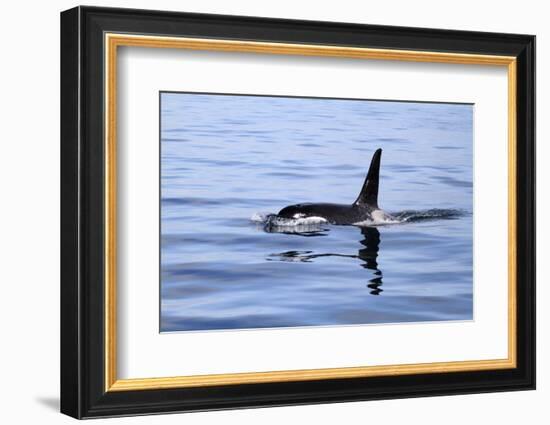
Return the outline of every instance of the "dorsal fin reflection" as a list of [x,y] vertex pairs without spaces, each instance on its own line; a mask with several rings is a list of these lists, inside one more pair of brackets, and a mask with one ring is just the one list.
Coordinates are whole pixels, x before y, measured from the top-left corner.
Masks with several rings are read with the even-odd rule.
[[[380,233],[378,229],[374,227],[362,227],[361,230],[362,239],[358,242],[363,246],[357,250],[357,254],[331,253],[316,253],[310,250],[306,250],[302,251],[294,250],[285,251],[280,253],[271,254],[266,260],[271,261],[306,262],[313,262],[315,259],[325,257],[341,257],[356,258],[361,260],[360,266],[371,271],[373,276],[368,282],[366,286],[371,289],[370,294],[375,295],[380,295],[383,291],[381,288],[383,279],[382,272],[378,267],[378,257],[380,242]],[[305,236],[319,235],[323,233],[309,232],[301,235]]]

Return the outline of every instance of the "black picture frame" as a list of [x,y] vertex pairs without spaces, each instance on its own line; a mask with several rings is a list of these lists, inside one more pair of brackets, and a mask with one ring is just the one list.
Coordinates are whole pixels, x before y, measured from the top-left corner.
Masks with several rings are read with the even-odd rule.
[[[61,412],[76,418],[82,418],[320,403],[535,389],[535,36],[528,35],[442,30],[248,17],[89,7],[77,7],[61,13]],[[113,392],[105,391],[104,256],[104,131],[104,36],[106,32],[130,33],[305,44],[513,56],[517,59],[517,227],[517,367],[512,369],[301,381]]]

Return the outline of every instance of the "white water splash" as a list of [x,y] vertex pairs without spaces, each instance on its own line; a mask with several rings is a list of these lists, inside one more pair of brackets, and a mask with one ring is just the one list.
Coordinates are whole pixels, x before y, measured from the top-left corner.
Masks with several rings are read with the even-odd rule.
[[361,221],[352,224],[360,227],[367,226],[375,226],[393,224],[397,224],[402,223],[402,221],[385,212],[381,210],[376,210],[371,213],[371,218]]
[[251,219],[253,222],[272,225],[273,226],[284,227],[308,226],[327,223],[326,219],[322,217],[303,217],[289,218],[279,217],[278,215],[270,213],[261,213],[257,212],[252,215]]
[[252,221],[256,223],[264,223],[266,222],[268,217],[273,215],[275,215],[271,213],[255,212],[250,219]]

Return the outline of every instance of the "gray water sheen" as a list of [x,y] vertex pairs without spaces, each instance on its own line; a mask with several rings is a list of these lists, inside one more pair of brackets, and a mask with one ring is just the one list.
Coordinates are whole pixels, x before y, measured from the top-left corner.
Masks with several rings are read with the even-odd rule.
[[[175,93],[161,93],[161,331],[205,330],[463,320],[472,320],[472,163],[473,105]],[[290,223],[280,228],[272,218],[286,205],[302,202],[350,203],[355,200],[365,177],[373,153],[378,147],[383,149],[380,179],[379,207],[394,215],[398,223],[364,227]]]

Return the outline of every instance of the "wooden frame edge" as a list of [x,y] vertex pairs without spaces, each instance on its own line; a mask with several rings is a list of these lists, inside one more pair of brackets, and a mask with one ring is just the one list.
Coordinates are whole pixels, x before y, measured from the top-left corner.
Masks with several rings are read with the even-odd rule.
[[[105,59],[105,200],[105,326],[105,350],[104,391],[109,392],[263,383],[401,375],[510,369],[517,367],[517,207],[517,154],[516,102],[517,84],[516,58],[512,56],[487,55],[387,49],[379,49],[318,45],[226,40],[217,39],[153,36],[104,33]],[[334,57],[361,59],[461,64],[506,66],[508,73],[508,231],[508,358],[504,359],[354,367],[225,374],[125,379],[117,379],[116,330],[116,126],[117,48],[121,46],[168,48],[200,50]]]
[[209,386],[301,381],[309,381],[327,379],[336,379],[389,376],[410,375],[420,373],[440,373],[474,371],[505,369],[515,368],[515,362],[511,358],[502,360],[445,362],[435,363],[408,364],[388,366],[375,366],[296,370],[264,372],[187,376],[152,378],[119,379],[113,382],[107,391],[129,391],[157,389],[169,389],[187,387],[200,387]]

